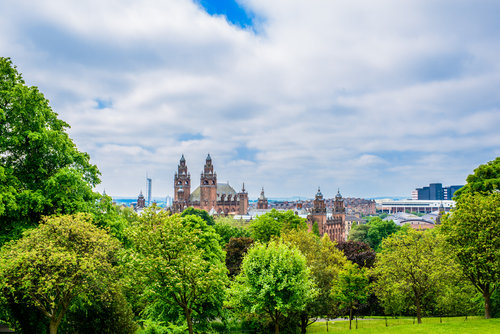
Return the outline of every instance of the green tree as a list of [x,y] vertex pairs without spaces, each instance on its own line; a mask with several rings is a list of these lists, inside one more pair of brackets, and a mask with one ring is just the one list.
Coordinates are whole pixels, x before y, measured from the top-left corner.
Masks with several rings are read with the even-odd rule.
[[250,230],[254,239],[254,240],[262,242],[269,242],[272,236],[279,237],[283,231],[294,229],[301,230],[307,230],[307,220],[298,216],[291,210],[283,212],[277,211],[276,209],[272,209],[271,211],[258,217],[250,223]]
[[20,236],[23,230],[37,225],[42,216],[89,211],[89,206],[94,204],[96,196],[91,189],[100,182],[98,177],[99,173],[97,167],[89,162],[89,155],[78,151],[66,132],[69,125],[58,118],[56,113],[50,108],[48,101],[36,87],[28,87],[9,58],[0,57],[0,221],[0,244]]
[[239,226],[240,224],[238,221],[231,217],[223,217],[223,219],[217,218],[214,226],[215,230],[221,239],[221,246],[224,247],[227,245],[231,238],[246,238],[250,237],[250,232],[245,228]]
[[[444,247],[444,238],[432,230],[421,232],[410,229],[406,234],[401,233],[393,234],[382,241],[382,250],[378,255],[374,270],[376,277],[375,285],[377,294],[388,312],[389,310],[386,306],[393,300],[397,303],[411,302],[409,306],[413,307],[419,324],[424,313],[433,300],[442,291],[442,287],[458,269],[452,258]],[[400,304],[398,307],[389,309],[401,309]]]
[[359,268],[357,264],[354,264],[348,261],[339,273],[333,284],[331,292],[333,299],[339,303],[340,307],[349,310],[349,317],[350,321],[349,325],[349,329],[351,329],[351,324],[353,316],[353,311],[361,304],[367,301],[369,294],[369,278],[365,268]]
[[491,194],[471,193],[463,193],[458,200],[456,208],[448,215],[444,217],[441,231],[450,245],[459,264],[464,274],[482,295],[484,299],[485,309],[485,318],[490,318],[492,313],[491,304],[491,295],[500,286],[500,193],[496,192]]
[[215,221],[214,219],[207,211],[199,209],[196,209],[192,207],[189,207],[182,212],[181,215],[183,217],[190,215],[194,215],[199,217],[203,220],[204,220],[206,224],[211,226],[215,225]]
[[45,219],[39,227],[25,232],[21,239],[7,243],[0,251],[0,286],[4,294],[9,296],[17,303],[26,303],[39,309],[50,321],[49,330],[51,334],[55,334],[65,314],[73,300],[77,297],[89,300],[105,293],[108,287],[113,285],[115,270],[113,264],[119,245],[118,241],[109,236],[107,232],[96,227],[91,223],[88,215],[79,214],[72,216],[62,216]]
[[355,225],[351,231],[349,236],[349,240],[354,241],[367,242],[370,246],[370,247],[376,251],[378,251],[381,243],[383,239],[396,232],[400,230],[400,227],[391,220],[387,221],[382,220],[380,217],[372,217],[366,225]]
[[478,166],[474,171],[474,173],[469,175],[466,180],[467,184],[455,192],[455,199],[460,198],[463,194],[474,193],[490,193],[500,190],[500,157],[497,157],[496,159],[485,164]]
[[283,242],[297,248],[306,258],[306,263],[311,272],[311,276],[314,280],[318,293],[316,297],[309,300],[305,308],[298,312],[298,316],[302,333],[306,333],[307,327],[321,317],[331,316],[336,310],[332,309],[333,304],[333,300],[330,292],[334,281],[337,277],[338,272],[342,269],[346,261],[341,251],[338,250],[328,236],[324,235],[321,239],[315,235],[305,230],[292,230],[282,235]]
[[194,332],[194,322],[203,322],[207,318],[219,315],[225,295],[225,288],[228,284],[227,271],[224,264],[225,255],[220,246],[218,236],[212,227],[207,225],[204,220],[194,215],[187,215],[183,217],[176,215],[169,216],[166,212],[149,209],[144,211],[138,223],[129,228],[127,234],[132,242],[135,252],[130,252],[125,261],[131,263],[135,269],[136,278],[144,283],[144,295],[146,302],[153,308],[160,308],[160,313],[165,312],[174,322],[180,316],[184,316],[190,334]]
[[245,313],[269,316],[275,328],[275,333],[279,333],[280,323],[291,313],[303,310],[310,299],[315,297],[314,283],[310,276],[310,271],[307,266],[305,257],[298,250],[278,241],[270,241],[268,245],[258,244],[251,248],[243,261],[241,273],[236,278],[231,287],[230,296],[231,294],[230,305],[231,306]]

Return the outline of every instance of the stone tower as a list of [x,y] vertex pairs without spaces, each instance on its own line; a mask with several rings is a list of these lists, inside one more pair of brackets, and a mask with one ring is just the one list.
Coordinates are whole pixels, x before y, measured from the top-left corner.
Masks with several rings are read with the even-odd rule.
[[264,188],[262,187],[261,193],[258,199],[257,205],[257,209],[268,209],[268,201],[264,194]]
[[191,182],[186,163],[184,155],[182,155],[178,166],[178,170],[174,177],[174,201],[179,202],[188,202],[190,195]]
[[217,176],[214,172],[214,168],[212,164],[212,160],[209,153],[208,154],[204,168],[203,172],[201,173],[200,184],[200,208],[208,212],[217,205]]
[[322,194],[318,186],[318,191],[313,202],[313,206],[310,217],[309,222],[309,228],[311,231],[313,226],[314,222],[318,223],[319,232],[322,236],[326,231],[326,226],[327,215],[326,204]]
[[145,208],[145,198],[142,192],[142,189],[138,197],[137,202],[136,208],[139,209],[141,209]]
[[248,212],[248,193],[246,192],[244,182],[240,193],[238,194],[239,198],[239,208],[238,213],[241,215],[246,215]]

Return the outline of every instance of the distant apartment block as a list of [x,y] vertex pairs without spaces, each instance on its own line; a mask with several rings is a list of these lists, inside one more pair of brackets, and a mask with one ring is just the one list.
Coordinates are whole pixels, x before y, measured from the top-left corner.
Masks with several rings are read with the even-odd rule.
[[412,193],[412,200],[452,200],[455,192],[464,185],[454,185],[447,187],[443,187],[441,183],[432,183],[427,186],[420,188],[415,189]]

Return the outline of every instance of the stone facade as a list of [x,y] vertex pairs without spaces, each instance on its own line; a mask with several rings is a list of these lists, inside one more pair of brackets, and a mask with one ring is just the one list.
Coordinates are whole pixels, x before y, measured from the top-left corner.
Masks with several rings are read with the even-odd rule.
[[217,183],[217,175],[214,171],[214,167],[210,155],[207,156],[205,165],[200,177],[200,185],[191,193],[191,182],[190,175],[183,154],[178,165],[178,170],[174,177],[174,200],[172,206],[173,212],[181,212],[188,207],[192,207],[204,210],[212,214],[225,215],[245,215],[248,211],[248,195],[243,185],[241,192],[237,193],[229,184],[221,183]]
[[264,189],[263,187],[260,195],[258,199],[257,205],[257,209],[259,210],[268,209],[268,201],[264,194]]
[[345,241],[347,236],[346,232],[345,211],[344,202],[340,192],[337,193],[332,210],[331,216],[327,216],[327,209],[325,201],[319,187],[318,191],[313,202],[313,206],[311,212],[308,216],[308,220],[309,230],[312,230],[313,224],[317,221],[320,235],[327,234],[332,241]]

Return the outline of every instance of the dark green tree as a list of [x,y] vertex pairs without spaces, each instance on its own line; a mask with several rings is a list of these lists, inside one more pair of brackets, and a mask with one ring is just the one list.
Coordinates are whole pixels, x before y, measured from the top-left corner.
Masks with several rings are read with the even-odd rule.
[[9,58],[0,57],[0,222],[0,245],[13,238],[18,238],[25,229],[36,226],[42,217],[54,214],[63,214],[87,211],[95,203],[96,195],[91,189],[100,182],[98,168],[90,163],[88,154],[79,151],[66,132],[69,125],[58,118],[57,114],[52,111],[48,101],[36,87],[28,87]]
[[485,164],[478,166],[474,171],[474,173],[469,175],[466,180],[467,184],[463,187],[456,191],[454,196],[458,199],[464,194],[471,193],[489,193],[500,190],[500,157],[497,157],[496,159]]
[[370,247],[376,251],[378,251],[380,245],[383,239],[396,232],[400,230],[400,227],[391,220],[385,221],[378,217],[372,217],[367,224],[363,225],[355,225],[352,229],[349,236],[349,240],[354,241],[367,242],[370,246]]

